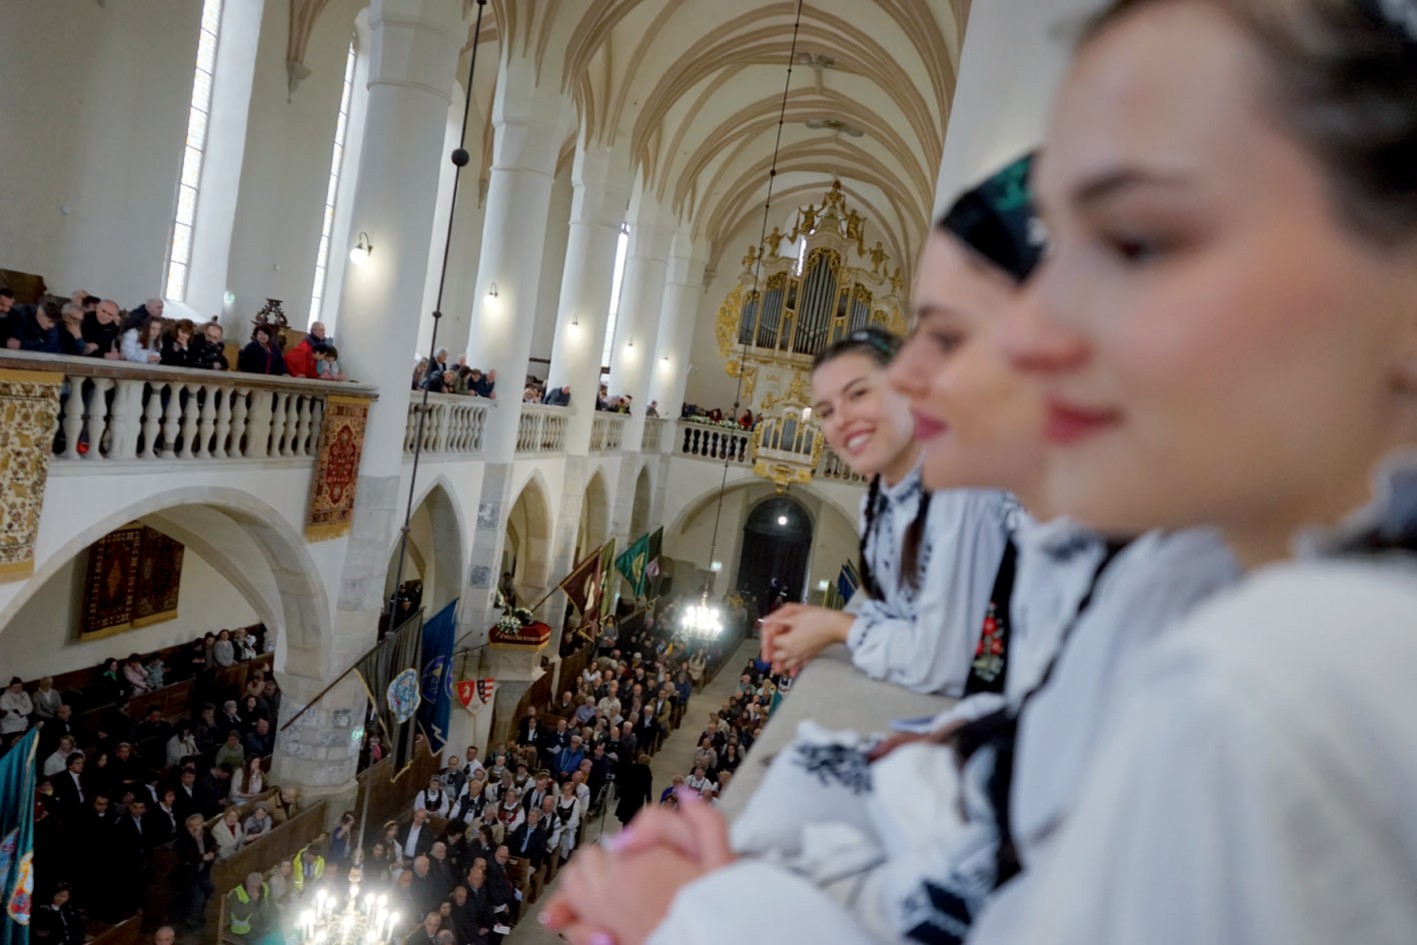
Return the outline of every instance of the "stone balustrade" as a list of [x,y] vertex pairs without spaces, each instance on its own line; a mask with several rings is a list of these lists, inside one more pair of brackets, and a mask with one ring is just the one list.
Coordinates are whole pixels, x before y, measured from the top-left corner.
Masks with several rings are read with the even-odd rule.
[[683,455],[716,461],[724,461],[744,465],[752,465],[751,434],[743,430],[692,421],[680,421],[681,437],[678,452]]
[[483,436],[489,411],[494,403],[486,399],[454,394],[428,394],[425,412],[422,392],[415,392],[409,404],[404,447],[405,455],[413,453],[419,437],[419,415],[423,412],[422,451],[423,455],[479,456],[483,449]]
[[663,432],[666,425],[670,422],[662,418],[646,417],[644,424],[644,429],[642,437],[641,451],[648,453],[657,453],[661,451],[664,440]]
[[566,434],[569,417],[569,409],[561,406],[522,404],[519,418],[516,445],[516,452],[520,455],[562,453],[566,450]]
[[822,479],[850,484],[865,485],[868,480],[854,471],[839,455],[829,448],[825,448],[817,469],[816,475]]
[[598,412],[593,419],[589,450],[593,453],[618,452],[622,447],[623,433],[627,418],[625,414]]
[[0,356],[0,368],[63,374],[64,380],[54,442],[56,462],[160,462],[208,460],[239,460],[312,459],[317,452],[326,396],[335,392],[377,397],[375,390],[365,386],[229,372],[194,370],[109,360],[10,351]]

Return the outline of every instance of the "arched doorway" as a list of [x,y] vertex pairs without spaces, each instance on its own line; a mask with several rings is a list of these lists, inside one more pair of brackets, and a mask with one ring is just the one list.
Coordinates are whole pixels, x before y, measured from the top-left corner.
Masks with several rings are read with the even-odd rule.
[[790,602],[802,599],[812,544],[813,526],[810,518],[803,506],[784,496],[775,496],[760,503],[751,510],[745,524],[738,570],[738,584],[740,589],[752,594],[764,612],[771,606],[774,581],[779,582]]
[[545,594],[550,578],[551,516],[545,490],[539,479],[534,477],[526,483],[513,504],[506,520],[506,530],[499,571],[494,580],[500,580],[502,573],[511,573],[521,603],[526,604],[541,599]]
[[631,510],[630,525],[628,540],[632,542],[648,531],[652,487],[647,467],[642,467],[639,472],[636,481]]
[[603,476],[598,470],[592,477],[585,490],[578,526],[574,558],[577,563],[593,550],[604,542],[608,536],[609,505],[608,492]]

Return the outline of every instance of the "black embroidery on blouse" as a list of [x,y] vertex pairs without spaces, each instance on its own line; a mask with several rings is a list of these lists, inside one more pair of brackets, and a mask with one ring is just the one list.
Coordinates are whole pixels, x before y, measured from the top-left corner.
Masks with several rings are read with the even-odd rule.
[[818,779],[823,787],[839,784],[856,795],[862,795],[870,791],[873,785],[867,753],[860,749],[838,745],[824,745],[802,744],[795,747],[793,762]]

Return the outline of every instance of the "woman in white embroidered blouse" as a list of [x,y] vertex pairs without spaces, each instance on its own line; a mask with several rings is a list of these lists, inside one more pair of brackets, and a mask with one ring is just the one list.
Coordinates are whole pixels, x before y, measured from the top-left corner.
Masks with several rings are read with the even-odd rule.
[[[1417,925],[1417,819],[1410,802],[1417,790],[1417,565],[1417,480],[1407,459],[1379,494],[1380,503],[1333,539],[1308,543],[1329,560],[1293,561],[1295,536],[1311,526],[1332,527],[1371,496],[1370,471],[1417,440],[1417,33],[1410,3],[1356,0],[1116,0],[1090,32],[1056,107],[1038,183],[1055,251],[1037,279],[1031,316],[1008,344],[1016,363],[1038,374],[1049,402],[1050,485],[1057,507],[1100,529],[1129,535],[1150,528],[1216,524],[1251,575],[1238,590],[1206,605],[1136,666],[1133,688],[1108,721],[1079,805],[1043,862],[1033,908],[1020,908],[1005,889],[975,927],[971,942],[1112,945],[1406,943]],[[704,849],[699,863],[654,861],[659,883],[683,884],[731,858],[723,847]],[[827,908],[794,926],[803,940],[858,941]],[[716,893],[711,875],[673,903],[678,929]],[[615,928],[621,945],[655,935],[642,915]]]
[[[890,386],[887,370],[902,341],[888,332],[872,328],[854,332],[817,356],[812,375],[814,406],[825,440],[859,474],[872,479],[862,506],[860,529],[861,587],[845,612],[793,603],[783,606],[762,620],[762,653],[780,671],[793,671],[834,643],[846,644],[856,666],[868,675],[918,691],[959,695],[963,691],[996,572],[1006,546],[1010,500],[997,491],[955,489],[933,493],[923,488],[919,466],[920,452],[908,401]],[[919,621],[920,614],[931,614],[929,622]]]

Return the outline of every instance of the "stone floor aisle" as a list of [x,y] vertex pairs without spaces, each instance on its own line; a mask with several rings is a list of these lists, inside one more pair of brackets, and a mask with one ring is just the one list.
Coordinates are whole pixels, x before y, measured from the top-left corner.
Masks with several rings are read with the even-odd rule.
[[[695,693],[690,699],[682,725],[667,737],[659,752],[652,757],[653,797],[657,798],[676,774],[689,775],[697,736],[704,729],[709,712],[716,709],[731,697],[739,678],[738,670],[758,653],[758,640],[749,639],[731,656],[715,679],[701,692]],[[554,945],[563,941],[559,936],[544,929],[535,921],[535,913],[557,885],[554,881],[504,941],[505,945]],[[606,806],[612,809],[588,826],[584,842],[597,842],[603,833],[611,836],[622,827],[613,814],[614,802]]]

